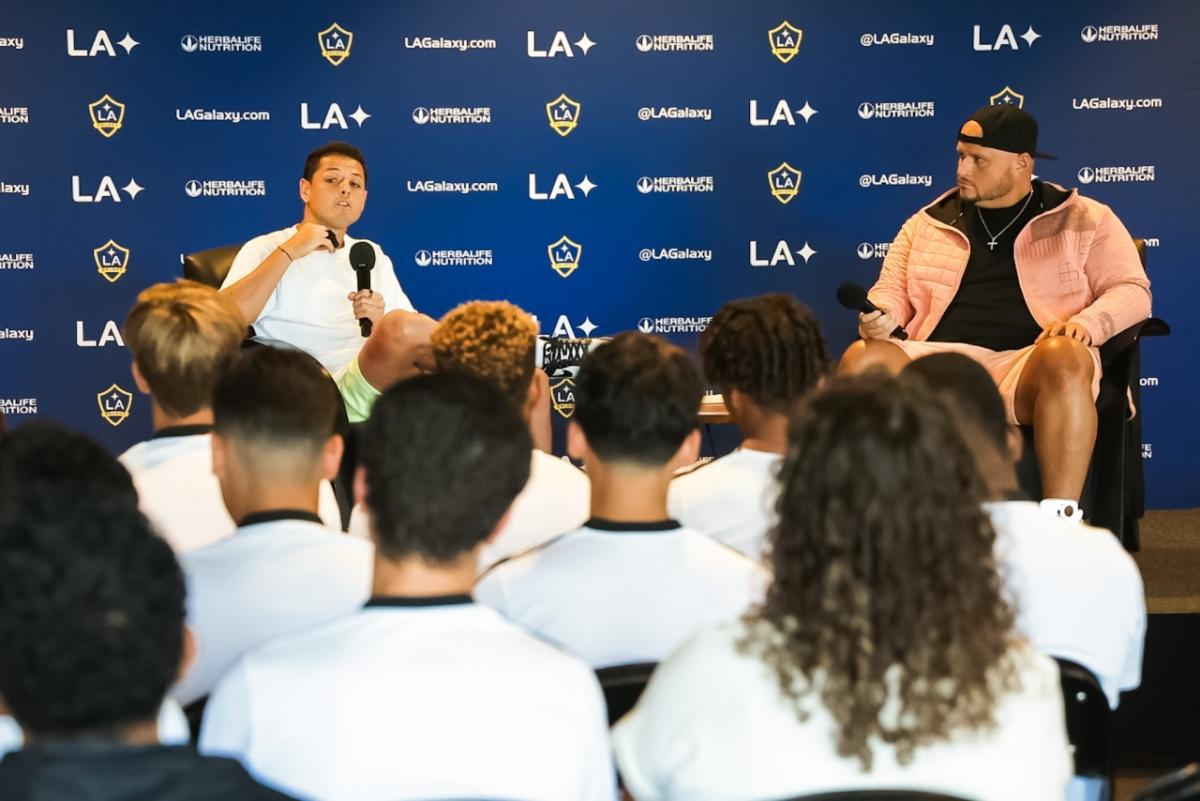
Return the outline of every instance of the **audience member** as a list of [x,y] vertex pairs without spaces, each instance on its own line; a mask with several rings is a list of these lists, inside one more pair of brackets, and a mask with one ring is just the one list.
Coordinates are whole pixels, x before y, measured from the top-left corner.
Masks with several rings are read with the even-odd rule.
[[786,447],[788,414],[800,398],[820,382],[827,371],[826,347],[817,320],[810,310],[789,294],[778,293],[729,302],[720,309],[700,337],[700,353],[706,380],[721,392],[728,411],[744,437],[738,450],[707,463],[673,479],[668,498],[668,512],[684,525],[716,539],[757,560],[762,560],[766,534],[774,517],[778,486],[776,474]]
[[356,615],[270,644],[248,655],[221,683],[210,700],[201,736],[202,751],[237,755],[261,780],[322,801],[426,798],[613,799],[614,785],[603,698],[588,667],[527,633],[470,597],[482,542],[501,528],[507,510],[528,478],[531,439],[525,422],[494,385],[471,375],[439,373],[396,384],[376,402],[363,439],[363,462],[356,480],[356,496],[367,506],[375,549],[374,596]]
[[813,792],[890,787],[913,788],[988,801],[1062,801],[1072,769],[1056,665],[1013,634],[1014,618],[993,558],[994,533],[982,506],[986,487],[945,403],[924,387],[877,374],[841,380],[815,392],[794,418],[781,475],[780,518],[769,536],[774,578],[763,606],[743,621],[706,629],[659,667],[636,708],[615,727],[616,757],[627,786],[638,801],[669,798],[709,800],[784,797]]
[[627,663],[660,661],[702,625],[736,618],[760,598],[768,577],[764,569],[741,554],[667,517],[667,488],[677,467],[695,461],[699,446],[698,411],[702,389],[699,376],[685,352],[657,338],[636,332],[622,334],[586,355],[577,380],[575,413],[568,431],[568,452],[585,464],[591,486],[591,517],[583,526],[529,552],[497,565],[481,579],[476,596],[521,624],[578,653],[595,668]]
[[189,622],[200,636],[196,666],[172,692],[183,704],[207,695],[221,675],[246,651],[273,637],[352,613],[370,593],[372,549],[369,543],[326,528],[317,513],[321,482],[336,474],[344,443],[334,431],[339,408],[336,388],[316,360],[299,350],[254,347],[240,353],[224,370],[214,391],[213,465],[227,509],[239,526],[233,536],[182,556],[189,587]]

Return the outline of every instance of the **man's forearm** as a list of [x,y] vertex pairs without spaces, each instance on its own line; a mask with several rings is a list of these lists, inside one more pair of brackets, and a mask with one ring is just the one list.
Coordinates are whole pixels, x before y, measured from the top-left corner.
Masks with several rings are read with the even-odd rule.
[[251,326],[256,321],[267,301],[290,265],[292,260],[287,252],[280,248],[276,248],[254,270],[238,281],[221,291],[231,298],[237,306],[247,326]]

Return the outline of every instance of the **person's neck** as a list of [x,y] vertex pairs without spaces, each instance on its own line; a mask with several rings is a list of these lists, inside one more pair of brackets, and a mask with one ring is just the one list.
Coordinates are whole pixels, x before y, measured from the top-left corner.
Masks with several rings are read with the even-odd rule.
[[782,455],[786,452],[788,420],[786,415],[778,413],[763,413],[754,420],[744,422],[738,420],[738,426],[744,435],[740,447],[746,450],[752,450]]
[[41,737],[25,729],[21,730],[26,746],[36,744],[41,741],[62,743],[92,741],[117,743],[122,746],[139,747],[158,745],[160,741],[157,719],[137,722],[111,730],[85,732],[71,737]]
[[654,467],[645,467],[637,465],[607,463],[593,458],[586,465],[591,491],[591,516],[615,522],[648,522],[668,519],[667,504],[668,487],[674,472],[670,464]]
[[156,433],[167,428],[191,425],[213,425],[213,414],[211,408],[204,408],[190,415],[178,416],[168,413],[156,402],[152,401],[152,428]]
[[1011,191],[1000,197],[987,200],[982,200],[975,202],[978,207],[991,210],[996,210],[1010,208],[1025,200],[1025,199],[1032,191],[1032,182],[1026,182],[1014,187]]
[[375,560],[372,594],[378,597],[432,597],[450,595],[470,594],[475,583],[479,547],[460,555],[451,565],[432,564],[417,554],[394,560],[384,557],[377,548]]
[[226,495],[226,504],[232,520],[239,521],[251,514],[283,510],[293,510],[319,514],[320,483],[312,481],[295,484],[286,484],[250,479],[235,483],[237,490],[233,499]]

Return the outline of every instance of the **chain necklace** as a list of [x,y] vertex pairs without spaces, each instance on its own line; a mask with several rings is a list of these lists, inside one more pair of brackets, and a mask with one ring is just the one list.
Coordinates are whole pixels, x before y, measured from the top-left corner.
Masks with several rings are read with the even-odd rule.
[[1033,192],[1031,191],[1027,196],[1026,200],[1021,209],[1015,217],[999,231],[993,235],[983,217],[978,205],[976,205],[977,214],[982,225],[990,238],[988,245],[990,250],[994,251],[999,237],[1021,217],[1032,199]]

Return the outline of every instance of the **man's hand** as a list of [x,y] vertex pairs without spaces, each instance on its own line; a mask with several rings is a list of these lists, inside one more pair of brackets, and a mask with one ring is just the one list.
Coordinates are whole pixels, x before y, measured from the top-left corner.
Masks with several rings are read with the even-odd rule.
[[881,310],[865,314],[860,313],[859,334],[866,339],[885,340],[889,339],[891,334],[899,325],[895,319],[886,311]]
[[370,290],[366,289],[347,294],[348,299],[352,302],[355,319],[369,319],[375,326],[383,317],[385,312],[383,296]]
[[1045,328],[1037,338],[1035,343],[1051,337],[1062,336],[1067,336],[1078,341],[1087,346],[1090,346],[1092,341],[1089,333],[1083,326],[1077,323],[1065,322],[1067,323],[1053,323]]
[[304,257],[318,249],[333,253],[334,247],[328,237],[329,229],[324,226],[308,222],[303,222],[298,224],[296,233],[282,245],[282,249],[291,257],[293,261]]

